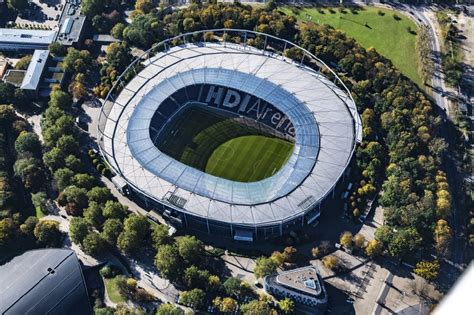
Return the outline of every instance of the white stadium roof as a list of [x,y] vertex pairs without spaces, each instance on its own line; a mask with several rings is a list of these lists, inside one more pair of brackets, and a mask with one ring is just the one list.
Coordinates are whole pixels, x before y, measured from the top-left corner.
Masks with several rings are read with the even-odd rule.
[[[145,68],[128,83],[113,103],[109,101],[104,106],[108,116],[102,129],[101,148],[109,163],[130,185],[152,199],[186,213],[213,220],[237,224],[262,225],[285,221],[309,211],[329,193],[345,170],[353,154],[356,142],[361,140],[360,119],[352,99],[323,75],[280,56],[269,54],[252,47],[232,44],[208,43],[204,45],[188,44],[172,48],[157,55],[145,62]],[[294,151],[288,162],[274,175],[257,182],[245,183],[232,181],[207,174],[182,163],[162,153],[151,141],[149,131],[150,121],[163,100],[179,89],[194,84],[211,84],[225,86],[253,95],[273,105],[287,115],[292,122],[296,133]],[[182,201],[178,207],[168,201],[172,195]]]

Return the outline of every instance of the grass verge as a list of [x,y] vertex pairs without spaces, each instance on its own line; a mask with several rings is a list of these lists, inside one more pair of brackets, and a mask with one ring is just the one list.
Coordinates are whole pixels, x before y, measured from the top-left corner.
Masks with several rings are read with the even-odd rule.
[[104,278],[105,288],[106,288],[109,299],[114,303],[122,303],[126,302],[126,299],[120,294],[116,281],[116,276],[115,278],[107,279]]

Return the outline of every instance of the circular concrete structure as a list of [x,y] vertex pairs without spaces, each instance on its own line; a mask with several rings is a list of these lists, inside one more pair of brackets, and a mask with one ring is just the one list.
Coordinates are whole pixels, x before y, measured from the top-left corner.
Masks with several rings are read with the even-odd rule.
[[[203,42],[187,43],[190,37],[197,38],[201,33],[185,34],[157,45],[150,52],[161,51],[144,61],[135,61],[123,74],[109,95],[102,109],[99,121],[99,145],[107,162],[119,176],[123,178],[138,195],[155,204],[157,210],[164,211],[188,227],[213,233],[227,233],[237,239],[280,235],[293,224],[306,223],[319,215],[319,205],[333,189],[344,172],[361,137],[360,119],[353,101],[344,85],[326,65],[303,49],[289,42],[263,34],[237,30],[214,30],[216,42]],[[227,111],[271,128],[294,141],[294,149],[287,163],[273,175],[257,182],[237,182],[211,175],[182,163],[161,152],[153,142],[150,124],[157,133],[182,109],[196,103],[221,111]],[[301,52],[302,58],[298,63],[283,56],[284,51],[290,47]],[[266,42],[262,50],[246,45],[249,38],[260,38]],[[241,38],[241,43],[237,44],[222,41],[232,32]],[[121,79],[132,74],[133,78],[127,84]],[[314,66],[315,70],[304,65],[303,61]],[[278,54],[277,46],[282,47],[282,53]],[[321,73],[332,75],[331,80]],[[171,42],[179,45],[172,47]]]

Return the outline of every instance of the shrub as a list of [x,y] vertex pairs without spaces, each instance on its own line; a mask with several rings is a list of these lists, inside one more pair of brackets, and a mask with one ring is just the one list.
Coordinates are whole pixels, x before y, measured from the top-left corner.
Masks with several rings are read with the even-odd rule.
[[381,10],[378,10],[377,13],[378,15],[382,16],[386,15],[384,14],[386,13]]
[[327,255],[329,256],[325,256],[322,260],[323,265],[327,268],[333,270],[337,269],[339,266],[339,258],[333,255]]
[[101,172],[105,169],[105,165],[103,164],[99,164],[97,166],[96,164],[96,169],[99,173],[103,173]]

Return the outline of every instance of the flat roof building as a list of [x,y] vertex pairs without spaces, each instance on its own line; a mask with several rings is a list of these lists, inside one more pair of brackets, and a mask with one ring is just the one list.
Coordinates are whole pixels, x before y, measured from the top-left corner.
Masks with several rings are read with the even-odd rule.
[[86,17],[80,13],[79,3],[74,1],[72,2],[67,2],[63,11],[59,24],[60,29],[57,37],[56,41],[63,45],[68,46],[74,45],[80,42],[83,29]]
[[4,265],[0,266],[0,314],[8,315],[23,314],[46,314],[55,315],[72,314],[85,315],[92,314],[92,310],[80,263],[73,251],[66,249],[43,249],[28,251],[14,258]]
[[23,51],[25,50],[30,51],[38,49],[48,49],[48,46],[54,41],[56,37],[57,31],[53,30],[38,30],[18,29],[0,28],[0,50],[11,51]]
[[308,266],[283,272],[279,274],[267,276],[264,280],[264,287],[266,292],[279,298],[290,298],[295,302],[309,307],[313,310],[310,314],[323,314],[325,310],[328,299],[327,293],[322,280],[317,270],[314,266]]

